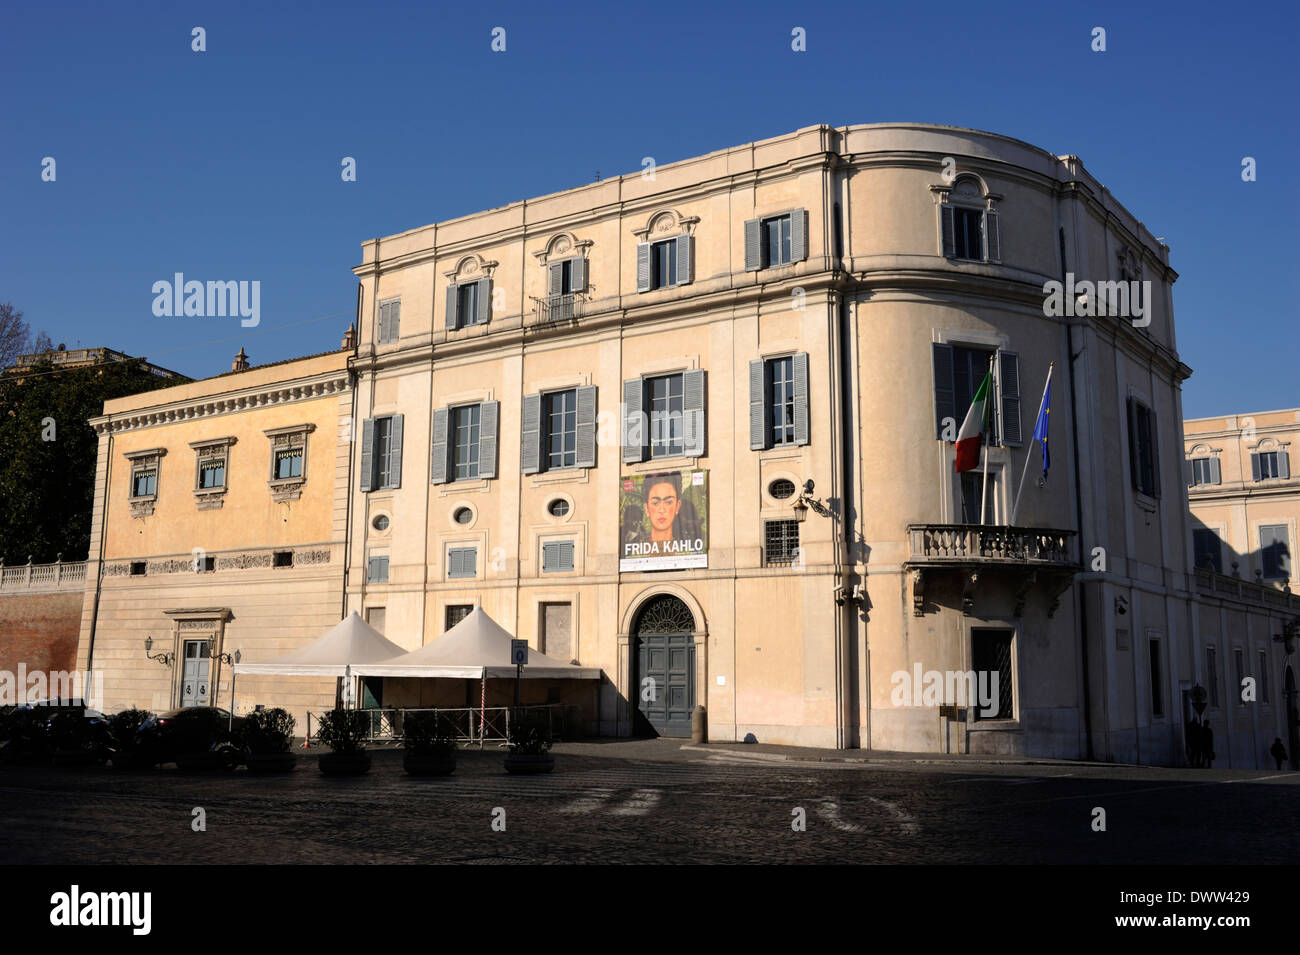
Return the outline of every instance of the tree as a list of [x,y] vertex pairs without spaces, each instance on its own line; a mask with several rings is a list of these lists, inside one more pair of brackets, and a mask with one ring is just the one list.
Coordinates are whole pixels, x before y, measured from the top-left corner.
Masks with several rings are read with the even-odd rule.
[[54,349],[53,343],[50,337],[45,331],[40,331],[36,337],[32,349],[33,353],[40,354]]
[[60,551],[68,561],[87,557],[93,506],[98,437],[86,420],[103,414],[104,401],[186,382],[184,378],[163,379],[149,373],[140,358],[96,366],[56,369],[47,358],[28,371],[0,376],[0,520],[0,556],[6,564],[25,563],[30,553],[35,562],[51,562]]
[[15,309],[11,302],[0,303],[0,369],[7,368],[13,365],[19,355],[27,353],[30,337],[29,325],[23,319],[22,311]]

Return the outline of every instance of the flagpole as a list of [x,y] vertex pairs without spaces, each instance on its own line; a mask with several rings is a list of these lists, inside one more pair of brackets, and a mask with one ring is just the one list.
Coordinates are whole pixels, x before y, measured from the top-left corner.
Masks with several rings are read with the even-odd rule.
[[979,522],[982,526],[985,522],[985,513],[988,494],[988,486],[987,482],[988,474],[988,424],[992,416],[992,402],[996,389],[993,378],[996,374],[996,351],[990,355],[990,387],[985,400],[985,423],[982,443],[984,454],[984,461],[981,488],[981,502]]
[[1042,413],[1055,362],[1050,362],[1049,368],[1037,415],[1035,417],[1035,438],[1031,438],[1030,444],[1026,449],[1026,457],[1021,479],[1013,506],[1010,524],[1015,527],[1015,521],[1018,514],[1018,509],[1031,458],[1037,430],[1037,423]]

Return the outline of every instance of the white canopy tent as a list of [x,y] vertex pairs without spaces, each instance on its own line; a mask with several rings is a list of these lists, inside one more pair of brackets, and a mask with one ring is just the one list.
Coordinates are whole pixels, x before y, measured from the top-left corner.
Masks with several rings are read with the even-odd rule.
[[357,665],[388,659],[405,652],[400,646],[388,640],[353,611],[349,616],[319,638],[304,646],[266,662],[242,662],[234,664],[234,674],[341,676],[356,675]]
[[[350,668],[353,675],[364,676],[470,679],[480,680],[516,677],[516,667],[511,661],[511,635],[490,618],[480,607],[476,607],[460,623],[421,649],[382,660],[355,664]],[[530,649],[527,664],[523,666],[521,676],[526,679],[600,679],[601,669],[570,664]]]

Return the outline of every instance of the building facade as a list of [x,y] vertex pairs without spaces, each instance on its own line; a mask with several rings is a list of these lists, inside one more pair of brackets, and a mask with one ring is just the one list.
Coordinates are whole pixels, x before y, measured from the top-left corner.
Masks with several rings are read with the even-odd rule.
[[[1191,371],[1177,359],[1168,251],[1078,162],[999,135],[941,126],[880,124],[837,128],[820,126],[363,243],[350,403],[335,399],[340,442],[330,543],[343,551],[319,586],[353,609],[410,650],[435,639],[475,605],[547,655],[601,668],[605,676],[587,728],[604,735],[686,735],[695,706],[707,708],[710,738],[826,746],[1181,762],[1192,688],[1202,683],[1188,500],[1178,478],[1182,382]],[[976,471],[954,472],[956,433],[991,369],[987,449]],[[105,513],[122,563],[143,553],[119,490]],[[1050,368],[1050,470],[1032,438]],[[246,659],[265,659],[294,642],[286,630],[273,641],[243,635]],[[368,699],[384,705],[419,705],[421,696],[372,686]],[[143,673],[138,624],[119,649]],[[143,453],[166,443],[142,433],[129,450]],[[285,703],[288,690],[266,687],[256,701]],[[333,690],[319,686],[312,706],[328,704]],[[198,383],[210,402],[226,384]]]

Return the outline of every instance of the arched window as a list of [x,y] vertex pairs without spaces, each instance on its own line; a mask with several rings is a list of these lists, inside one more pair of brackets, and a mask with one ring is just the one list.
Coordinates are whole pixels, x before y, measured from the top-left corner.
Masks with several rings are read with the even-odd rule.
[[996,263],[1001,262],[999,218],[994,206],[1000,197],[988,192],[977,177],[969,175],[957,176],[950,187],[935,187],[941,197],[939,209],[942,255],[952,259]]

